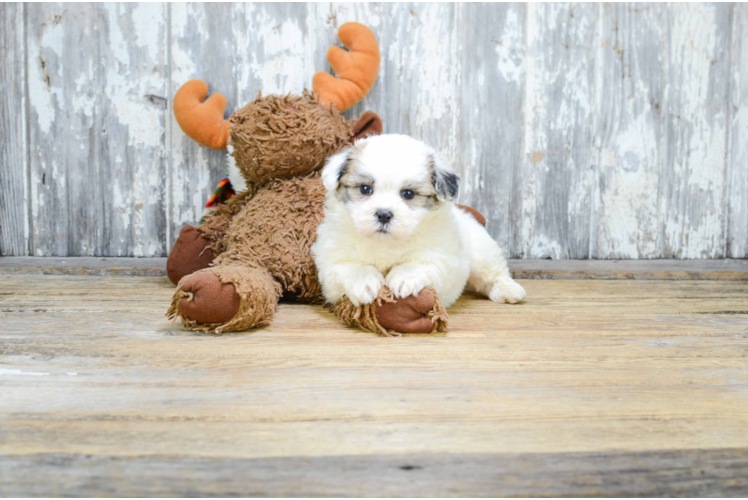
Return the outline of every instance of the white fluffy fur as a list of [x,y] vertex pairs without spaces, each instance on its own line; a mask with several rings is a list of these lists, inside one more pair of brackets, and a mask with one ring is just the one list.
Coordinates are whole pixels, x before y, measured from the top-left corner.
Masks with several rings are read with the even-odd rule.
[[[457,207],[453,201],[456,190],[446,193],[435,186],[433,171],[454,175],[441,164],[433,150],[421,142],[403,135],[380,135],[357,141],[354,146],[330,158],[321,174],[327,191],[324,222],[318,228],[317,240],[312,249],[324,295],[329,302],[335,303],[345,295],[356,305],[371,303],[376,297],[381,286],[385,283],[397,297],[416,295],[426,286],[436,289],[444,305],[448,307],[457,300],[465,288],[484,294],[494,301],[516,303],[525,298],[525,290],[511,278],[503,251],[480,224],[470,215]],[[372,178],[373,194],[364,197],[353,180],[354,188],[339,184],[341,169],[351,179]],[[402,197],[402,190],[416,185],[422,197],[410,202]],[[375,215],[378,210],[389,210],[393,215],[392,221],[383,227]],[[356,193],[353,199],[345,193]]]

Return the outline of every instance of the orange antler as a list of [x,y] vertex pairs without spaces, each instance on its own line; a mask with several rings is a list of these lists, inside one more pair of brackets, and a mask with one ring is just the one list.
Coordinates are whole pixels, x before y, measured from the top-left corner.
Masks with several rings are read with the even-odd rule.
[[378,73],[380,61],[379,47],[376,38],[370,29],[360,23],[350,22],[342,25],[338,31],[338,38],[349,48],[349,52],[334,46],[328,50],[327,59],[338,77],[336,78],[325,72],[319,72],[314,75],[313,82],[313,92],[319,95],[320,101],[325,104],[333,104],[339,111],[345,111],[364,98],[375,83]]
[[174,98],[173,108],[176,119],[185,134],[200,144],[209,148],[226,150],[228,141],[228,121],[223,118],[227,102],[226,98],[220,94],[213,94],[208,99],[204,100],[208,92],[208,85],[203,81],[195,79],[187,82],[178,90]]

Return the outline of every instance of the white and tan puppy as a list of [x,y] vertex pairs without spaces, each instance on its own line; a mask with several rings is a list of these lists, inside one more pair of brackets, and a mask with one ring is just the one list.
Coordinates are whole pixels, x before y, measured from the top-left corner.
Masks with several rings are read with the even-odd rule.
[[492,301],[515,303],[525,298],[525,290],[511,278],[503,251],[476,220],[454,204],[459,182],[458,176],[442,164],[432,148],[419,141],[404,135],[380,135],[357,141],[351,147],[329,158],[322,172],[322,179],[327,191],[324,220],[318,229],[317,239],[312,248],[324,297],[333,304],[346,295],[354,305],[372,303],[384,283],[399,298],[416,295],[425,287],[434,287],[446,308],[454,303],[466,288],[487,295]]

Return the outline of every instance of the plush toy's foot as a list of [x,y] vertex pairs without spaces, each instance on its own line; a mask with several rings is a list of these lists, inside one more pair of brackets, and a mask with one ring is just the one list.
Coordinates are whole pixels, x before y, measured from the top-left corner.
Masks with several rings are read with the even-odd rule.
[[210,272],[190,274],[180,282],[178,292],[181,292],[178,302],[179,311],[182,316],[197,323],[206,324],[222,324],[231,320],[239,310],[241,299],[233,284],[221,282],[221,278]]
[[448,316],[435,291],[431,289],[424,289],[416,296],[407,297],[402,299],[396,299],[389,289],[383,287],[373,303],[361,306],[354,306],[346,297],[332,307],[334,312],[342,321],[369,331],[389,336],[397,336],[403,333],[433,333],[437,331],[446,331]]
[[274,314],[282,289],[267,270],[246,265],[213,266],[197,272],[182,279],[179,283],[167,315],[171,320],[180,319],[185,327],[194,330],[210,331],[216,333],[246,330],[257,326],[269,324]]
[[375,312],[377,319],[382,326],[389,330],[396,331],[402,333],[429,333],[433,330],[435,325],[429,315],[433,308],[436,300],[434,294],[427,290],[422,290],[418,296],[410,296],[391,302],[384,302],[376,308]]
[[199,270],[207,268],[214,258],[214,254],[211,248],[211,241],[204,237],[192,226],[187,226],[183,227],[168,257],[166,267],[168,279],[176,285],[182,278],[191,274]]

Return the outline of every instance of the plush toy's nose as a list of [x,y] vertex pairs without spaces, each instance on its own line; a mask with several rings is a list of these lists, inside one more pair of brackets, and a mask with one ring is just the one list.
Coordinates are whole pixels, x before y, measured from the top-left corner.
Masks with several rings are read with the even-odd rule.
[[393,217],[393,215],[391,211],[385,210],[379,210],[376,212],[376,216],[378,220],[381,224],[387,224]]

